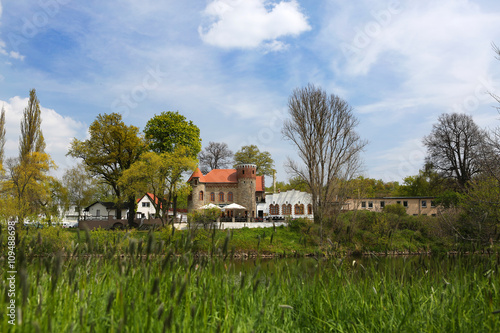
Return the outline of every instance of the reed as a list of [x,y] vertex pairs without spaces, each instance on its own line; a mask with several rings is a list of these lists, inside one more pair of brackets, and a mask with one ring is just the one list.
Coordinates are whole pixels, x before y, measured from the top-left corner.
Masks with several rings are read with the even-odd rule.
[[[174,243],[166,248],[163,255],[152,254],[156,240],[148,237],[143,249],[131,249],[128,256],[79,257],[65,258],[60,256],[26,259],[20,268],[23,273],[19,280],[23,291],[18,293],[17,305],[21,320],[17,326],[9,325],[5,316],[0,317],[0,332],[34,332],[38,331],[77,332],[139,332],[143,331],[216,332],[338,332],[343,331],[372,332],[376,331],[493,332],[500,327],[500,293],[499,258],[495,256],[479,256],[388,258],[379,257],[318,260],[307,258],[246,261],[223,260],[228,248],[224,241],[219,250],[223,256],[198,258],[189,251],[181,256],[174,256]],[[6,279],[0,281],[0,290],[7,290]],[[6,308],[6,297],[1,297],[0,308]],[[120,252],[115,246],[111,245],[106,250]]]

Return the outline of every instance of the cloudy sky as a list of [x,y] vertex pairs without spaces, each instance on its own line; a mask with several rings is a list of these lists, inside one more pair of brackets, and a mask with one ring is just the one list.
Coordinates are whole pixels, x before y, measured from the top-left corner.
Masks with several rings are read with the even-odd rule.
[[276,163],[279,181],[288,179],[283,164],[287,156],[296,157],[295,149],[280,135],[281,125],[287,115],[287,100],[294,89],[312,83],[347,100],[360,120],[358,131],[369,143],[363,155],[365,176],[378,179],[399,181],[406,176],[416,174],[422,166],[425,151],[421,142],[441,113],[454,111],[471,114],[480,126],[489,128],[500,125],[494,102],[487,92],[500,92],[500,62],[493,56],[492,43],[500,44],[500,2],[496,0],[410,0],[406,1],[276,0],[223,0],[157,1],[153,0],[89,1],[66,0],[10,1],[0,0],[0,107],[4,106],[7,116],[7,156],[16,156],[19,133],[19,122],[31,88],[35,88],[42,107],[43,132],[47,142],[47,150],[59,166],[59,173],[76,162],[65,156],[71,138],[85,139],[89,125],[99,113],[120,112],[126,123],[142,128],[151,117],[166,110],[178,111],[200,127],[204,147],[209,141],[226,142],[234,152],[248,144],[255,144],[271,153]]

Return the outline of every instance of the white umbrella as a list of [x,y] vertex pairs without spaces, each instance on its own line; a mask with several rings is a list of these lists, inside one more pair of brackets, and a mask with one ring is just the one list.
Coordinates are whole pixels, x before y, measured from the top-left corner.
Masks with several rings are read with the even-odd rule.
[[228,205],[223,208],[224,210],[233,209],[237,209],[246,210],[247,208],[238,204],[234,203]]
[[208,204],[207,204],[201,207],[200,209],[210,209],[215,208],[220,209],[220,207],[214,204],[210,203]]

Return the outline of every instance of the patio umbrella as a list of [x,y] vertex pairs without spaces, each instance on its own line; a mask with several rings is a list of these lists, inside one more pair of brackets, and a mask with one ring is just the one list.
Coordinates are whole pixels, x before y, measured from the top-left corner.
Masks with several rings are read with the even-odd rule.
[[247,208],[238,204],[234,203],[228,205],[222,208],[225,210],[233,210],[235,209],[246,210]]
[[210,209],[215,208],[220,209],[220,207],[214,204],[210,203],[208,204],[207,204],[201,207],[200,209]]

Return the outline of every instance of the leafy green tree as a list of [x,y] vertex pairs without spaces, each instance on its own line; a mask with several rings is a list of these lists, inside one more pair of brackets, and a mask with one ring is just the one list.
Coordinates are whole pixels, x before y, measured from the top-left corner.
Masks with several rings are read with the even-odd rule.
[[[122,116],[116,112],[109,114],[100,114],[94,122],[90,125],[89,130],[90,138],[84,141],[73,139],[68,155],[73,157],[82,159],[86,169],[93,177],[98,177],[112,188],[115,194],[118,206],[125,200],[129,209],[128,224],[132,228],[136,210],[135,196],[131,195],[124,195],[126,189],[119,184],[119,179],[125,170],[129,169],[133,163],[137,161],[144,150],[144,140],[139,134],[139,129],[134,126],[127,126],[122,120]],[[117,209],[117,218],[121,218],[121,210]]]
[[[176,151],[172,152],[157,153],[153,152],[147,152],[127,170],[125,170],[120,180],[120,184],[124,187],[132,191],[131,195],[143,194],[150,191],[156,198],[152,203],[155,209],[156,215],[160,217],[162,221],[162,225],[165,225],[165,219],[167,218],[172,200],[175,206],[177,196],[182,188],[183,178],[183,174],[188,171],[194,171],[197,164],[197,160],[189,155],[189,148],[177,145]],[[174,217],[176,213],[176,207],[174,207]]]
[[274,162],[272,158],[270,153],[266,151],[260,152],[259,148],[255,145],[248,145],[242,147],[239,151],[234,154],[234,167],[240,164],[252,164],[256,165],[256,169],[257,175],[261,176],[264,175],[268,176],[272,176],[274,171]]
[[402,196],[438,196],[453,185],[451,181],[443,178],[428,164],[427,164],[424,170],[420,170],[418,175],[408,176],[403,179],[403,184],[397,189],[397,195]]
[[157,153],[174,152],[178,146],[182,146],[187,147],[189,155],[196,158],[201,149],[200,129],[191,121],[187,121],[185,117],[177,112],[167,111],[155,116],[147,122],[144,131],[147,142],[149,145],[149,149]]
[[28,216],[34,217],[41,212],[41,203],[46,202],[50,194],[50,182],[54,179],[48,174],[51,169],[55,169],[55,165],[47,153],[34,152],[25,154],[23,162],[18,158],[11,158],[6,160],[7,172],[7,179],[2,185],[2,192],[7,193],[12,197],[11,203],[15,206],[14,212],[17,217],[19,222],[23,223]]

